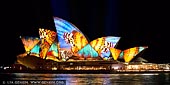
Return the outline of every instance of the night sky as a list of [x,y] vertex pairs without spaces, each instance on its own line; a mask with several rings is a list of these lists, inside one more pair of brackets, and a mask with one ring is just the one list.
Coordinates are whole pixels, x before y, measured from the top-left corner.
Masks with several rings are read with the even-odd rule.
[[64,0],[49,0],[21,0],[19,1],[5,2],[1,9],[1,34],[1,42],[2,50],[1,48],[2,55],[0,64],[5,65],[13,64],[16,60],[16,55],[24,53],[24,48],[20,39],[19,38],[20,35],[25,36],[38,36],[38,28],[45,28],[56,31],[53,21],[52,17],[55,16],[62,18],[72,23],[80,29],[89,39],[89,40],[93,40],[99,37],[111,35],[112,36],[117,36],[122,37],[117,47],[119,49],[124,50],[131,47],[138,46],[148,46],[149,48],[144,51],[142,57],[152,63],[170,63],[169,48],[169,32],[168,30],[170,27],[169,21],[170,19],[169,17],[170,13],[168,12],[170,7],[168,3],[164,1],[136,0],[129,0],[131,1],[123,0]]

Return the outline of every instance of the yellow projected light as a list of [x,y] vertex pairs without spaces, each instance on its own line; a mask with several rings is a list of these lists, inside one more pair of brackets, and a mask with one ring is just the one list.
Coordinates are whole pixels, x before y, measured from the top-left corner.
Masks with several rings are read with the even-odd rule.
[[114,60],[117,60],[121,52],[121,50],[114,48],[110,48],[111,53]]
[[24,46],[26,52],[30,52],[30,51],[40,40],[41,39],[34,37],[36,38],[32,37],[22,37],[20,36],[21,39]]

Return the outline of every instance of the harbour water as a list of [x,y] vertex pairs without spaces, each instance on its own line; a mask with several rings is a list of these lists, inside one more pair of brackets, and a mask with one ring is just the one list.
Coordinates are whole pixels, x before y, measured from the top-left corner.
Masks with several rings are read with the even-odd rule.
[[[38,85],[170,85],[170,73],[132,73],[110,74],[64,74],[46,73],[0,73],[0,75],[1,85],[4,84],[10,84],[27,85],[33,85],[31,84]],[[40,83],[37,83],[38,82]]]

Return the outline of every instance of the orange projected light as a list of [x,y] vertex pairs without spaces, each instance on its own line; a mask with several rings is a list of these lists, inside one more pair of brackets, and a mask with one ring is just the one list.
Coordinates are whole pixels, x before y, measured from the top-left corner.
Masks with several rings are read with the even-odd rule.
[[130,48],[126,50],[124,50],[124,58],[125,62],[129,62],[135,57],[133,56],[137,56],[136,55],[139,51],[138,47],[132,47],[134,48]]
[[149,47],[146,46],[141,46],[137,47],[129,48],[123,51],[119,49],[114,48],[110,48],[111,53],[114,60],[116,60],[120,58],[120,59],[123,58],[125,62],[129,62],[138,54],[142,51],[146,49],[147,48]]
[[104,38],[98,38],[90,42],[90,44],[94,49],[94,50],[98,52],[98,54],[100,54],[102,50],[102,47],[104,44],[105,43]]
[[44,59],[45,57],[46,59],[46,55],[52,43],[55,41],[56,37],[56,32],[46,29],[39,28],[39,35],[41,40],[40,49],[41,47],[40,57]]
[[86,45],[88,44],[88,42],[84,35],[79,32],[75,31],[72,32],[73,36],[72,37],[74,42],[73,43],[72,48],[71,48],[73,53],[76,53]]
[[70,59],[78,60],[89,60],[87,59],[96,60],[98,59],[103,60],[109,60],[107,61],[113,60],[124,59],[125,62],[129,62],[139,53],[147,47],[143,46],[136,47],[125,49],[127,50],[120,50],[115,48],[121,37],[109,36],[100,37],[95,39],[91,41],[74,25],[67,21],[57,17],[53,17],[56,30],[56,32],[51,30],[40,28],[39,29],[39,38],[29,37],[21,37],[22,42],[24,45],[25,51],[28,52],[24,54],[28,55],[29,54],[34,54],[38,57],[42,58],[42,59],[59,60],[66,61]]
[[46,41],[51,45],[54,41],[56,38],[56,32],[46,29],[39,28],[39,33],[40,39],[45,39],[45,41]]
[[114,60],[117,60],[121,52],[121,50],[114,48],[110,48],[111,53]]
[[36,38],[32,37],[22,37],[20,36],[21,39],[24,46],[26,52],[30,52],[33,47],[37,44],[39,44],[37,43],[41,40],[40,39],[35,37]]

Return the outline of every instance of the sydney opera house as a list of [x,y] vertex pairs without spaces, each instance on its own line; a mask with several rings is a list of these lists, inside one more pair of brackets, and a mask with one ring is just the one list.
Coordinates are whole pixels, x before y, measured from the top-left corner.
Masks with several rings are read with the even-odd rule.
[[88,39],[76,26],[71,23],[67,21],[57,17],[53,17],[56,29],[56,31],[54,31],[42,28],[39,28],[39,36],[35,37],[27,36],[20,36],[21,42],[22,42],[25,49],[25,53],[22,53],[17,56],[17,63],[21,64],[27,67],[32,69],[49,70],[108,70],[113,68],[116,69],[116,65],[117,66],[121,67],[118,69],[122,69],[126,67],[124,66],[130,63],[135,61],[133,60],[135,59],[144,59],[140,57],[136,58],[138,54],[139,54],[148,47],[146,46],[138,46],[130,48],[128,48],[125,50],[118,49],[116,48],[117,44],[121,38],[122,37],[110,36],[106,36],[100,37],[94,40],[90,41]]

